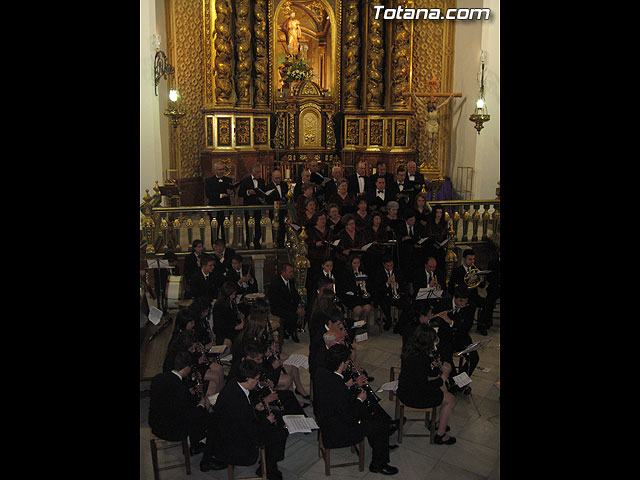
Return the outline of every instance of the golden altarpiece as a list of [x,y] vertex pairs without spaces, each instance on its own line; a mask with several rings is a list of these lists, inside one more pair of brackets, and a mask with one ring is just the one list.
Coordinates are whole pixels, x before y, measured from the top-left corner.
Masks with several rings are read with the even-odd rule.
[[181,109],[186,112],[177,129],[170,129],[171,168],[180,180],[183,196],[182,205],[204,204],[203,179],[213,175],[213,164],[221,160],[237,182],[246,176],[254,163],[262,164],[265,178],[275,168],[280,168],[286,178],[296,179],[305,162],[316,159],[326,177],[334,164],[343,167],[345,176],[352,173],[357,162],[366,161],[369,175],[379,160],[386,161],[388,172],[414,158],[428,179],[445,173],[448,161],[452,103],[438,111],[439,129],[435,141],[426,134],[425,121],[429,116],[422,104],[413,103],[408,92],[448,92],[452,89],[454,22],[444,21],[375,19],[373,5],[444,9],[456,7],[455,1],[417,0],[166,0],[168,56],[175,69],[175,79],[181,94]]

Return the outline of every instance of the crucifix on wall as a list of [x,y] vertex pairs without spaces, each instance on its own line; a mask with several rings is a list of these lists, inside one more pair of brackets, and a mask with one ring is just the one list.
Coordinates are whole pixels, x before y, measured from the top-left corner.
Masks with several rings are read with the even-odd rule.
[[[404,92],[403,96],[410,96],[415,103],[427,110],[426,127],[426,131],[428,142],[427,160],[429,169],[437,169],[437,150],[435,142],[439,131],[439,113],[442,108],[446,106],[453,97],[461,97],[462,93],[446,92],[438,92],[440,81],[436,79],[432,76],[427,82],[428,92]],[[419,97],[427,98],[426,105]],[[419,167],[427,167],[423,162]]]

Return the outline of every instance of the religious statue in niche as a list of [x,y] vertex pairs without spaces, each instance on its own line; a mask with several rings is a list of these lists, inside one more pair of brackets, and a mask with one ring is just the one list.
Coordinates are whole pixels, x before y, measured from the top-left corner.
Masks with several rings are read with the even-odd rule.
[[323,89],[331,88],[332,69],[331,58],[332,33],[329,17],[322,2],[315,0],[286,0],[276,9],[276,33],[274,59],[277,66],[277,90],[287,90],[292,81],[310,80],[316,83]]

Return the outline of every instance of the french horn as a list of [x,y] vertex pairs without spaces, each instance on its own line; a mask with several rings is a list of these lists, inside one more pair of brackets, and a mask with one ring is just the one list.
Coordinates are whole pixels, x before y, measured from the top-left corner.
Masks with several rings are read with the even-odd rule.
[[478,274],[479,270],[475,265],[472,265],[467,272],[464,277],[464,282],[468,289],[472,289],[477,287],[483,280],[482,276]]

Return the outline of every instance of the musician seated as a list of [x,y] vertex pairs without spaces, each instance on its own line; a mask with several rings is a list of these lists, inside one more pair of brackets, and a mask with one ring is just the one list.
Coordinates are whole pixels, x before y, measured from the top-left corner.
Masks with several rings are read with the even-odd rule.
[[436,434],[433,443],[451,445],[457,440],[446,433],[449,428],[448,423],[454,404],[454,396],[448,392],[446,387],[452,367],[450,363],[441,361],[437,353],[438,336],[433,328],[425,324],[420,324],[403,348],[401,359],[401,370],[398,380],[397,396],[404,405],[414,408],[428,408],[440,406],[436,411]]
[[288,263],[282,263],[280,266],[280,272],[272,282],[269,287],[268,294],[269,304],[271,308],[271,313],[281,319],[284,330],[284,337],[286,340],[290,336],[297,344],[299,341],[297,334],[297,322],[298,316],[304,316],[305,311],[304,307],[300,304],[301,299],[296,287],[294,277],[294,270],[292,265]]
[[178,313],[178,317],[183,312],[190,314],[195,320],[193,327],[195,333],[198,341],[208,350],[215,345],[215,335],[209,322],[208,316],[211,306],[203,297],[194,300],[194,301],[188,308],[183,310]]
[[418,326],[424,324],[432,326],[431,321],[435,316],[432,312],[434,307],[423,303],[414,307],[411,317],[407,323],[403,325],[399,332],[402,338],[402,348],[407,344],[408,340],[413,334]]
[[[254,465],[258,460],[259,446],[265,446],[267,478],[271,480],[282,480],[282,474],[277,467],[277,462],[284,459],[288,431],[277,423],[276,416],[272,413],[264,415],[258,412],[266,413],[263,404],[252,401],[250,393],[255,389],[259,382],[261,374],[261,368],[255,361],[245,360],[238,366],[238,374],[235,380],[228,381],[220,393],[214,409],[217,429],[217,440],[215,444],[215,451],[218,458],[231,465]],[[261,467],[256,475],[262,475]]]
[[392,475],[398,473],[398,468],[389,465],[389,450],[390,418],[371,413],[365,404],[368,399],[366,390],[362,388],[366,383],[365,375],[360,375],[355,382],[360,388],[360,392],[354,397],[349,388],[355,384],[352,377],[345,381],[345,371],[351,352],[345,345],[337,344],[329,348],[325,367],[320,367],[315,371],[314,386],[314,414],[322,432],[323,444],[328,448],[339,448],[357,444],[366,436],[372,450],[372,459],[368,469],[372,472]]
[[[462,351],[473,342],[469,333],[473,323],[475,308],[469,300],[469,290],[464,287],[459,287],[454,291],[454,295],[444,297],[433,309],[434,315],[439,317],[437,324],[439,325],[438,334],[440,341],[439,349],[443,360],[452,364],[452,376],[457,375],[456,367],[453,361],[453,354]],[[468,363],[466,358],[461,370],[466,372],[470,377],[479,362],[478,350],[468,353]],[[467,394],[471,392],[471,386],[466,386],[463,392]],[[453,384],[453,391],[457,390]]]
[[435,296],[436,292],[440,291],[440,296],[444,293],[443,289],[444,285],[440,283],[438,276],[436,275],[437,265],[437,260],[433,257],[429,257],[425,260],[423,269],[417,269],[414,274],[412,283],[413,285],[414,296],[417,296],[420,289],[425,288],[433,289],[427,293],[427,298],[419,300],[416,297],[416,303],[419,304],[425,303],[432,306],[436,305],[441,297],[437,297]]
[[214,331],[217,345],[226,344],[230,350],[237,335],[244,327],[244,315],[239,310],[236,303],[236,299],[237,293],[236,286],[233,282],[227,281],[222,286],[213,308]]
[[[163,365],[163,371],[167,372],[171,370],[171,366],[180,352],[187,352],[192,356],[194,372],[196,368],[202,377],[202,393],[206,397],[205,404],[208,408],[210,405],[209,397],[216,394],[222,389],[224,382],[224,372],[223,367],[218,363],[207,360],[206,350],[200,342],[198,342],[193,330],[186,330],[175,337],[169,344]],[[195,390],[192,394],[196,395]]]
[[200,268],[200,257],[203,253],[204,247],[203,240],[197,239],[192,242],[192,247],[191,251],[184,259],[182,274],[185,280],[188,289],[190,287],[190,282],[191,278]]
[[219,279],[222,275],[222,271],[219,269],[215,269],[215,261],[213,257],[208,254],[203,253],[200,258],[201,268],[193,274],[190,280],[190,294],[192,298],[204,298],[210,304],[216,296],[218,292]]
[[373,309],[371,295],[366,289],[366,282],[372,280],[360,280],[362,275],[366,275],[361,268],[361,256],[352,254],[349,258],[347,266],[347,272],[339,278],[338,283],[336,287],[338,295],[341,301],[347,308],[351,310],[354,322],[358,322],[361,318],[366,319],[371,313]]
[[231,259],[236,252],[233,248],[227,247],[223,239],[217,239],[214,243],[214,250],[213,255],[215,262],[215,267],[220,273],[220,277],[224,278],[223,276],[226,271],[231,268]]
[[251,265],[243,265],[243,259],[241,255],[236,254],[231,257],[231,267],[225,274],[226,281],[233,282],[236,286],[237,295],[243,295],[258,292],[258,285],[256,279],[251,274]]
[[[384,330],[387,331],[392,327],[391,308],[392,305],[399,309],[400,313],[398,323],[394,329],[394,333],[398,333],[407,322],[410,315],[411,302],[408,293],[408,285],[391,257],[384,257],[382,261],[382,266],[375,271],[371,283],[375,301],[380,307],[384,315]],[[398,298],[394,298],[394,290]]]
[[[473,268],[475,268],[475,261],[476,255],[474,249],[466,249],[462,255],[462,261],[460,265],[452,269],[451,276],[447,288],[448,292],[452,295],[455,290],[458,286],[467,287],[465,280],[466,274]],[[486,315],[483,315],[482,310],[486,303],[485,298],[479,295],[478,291],[478,287],[482,288],[485,284],[484,278],[480,284],[469,289],[469,298],[473,305],[474,310],[479,307],[477,331],[482,335],[488,335]]]
[[213,416],[207,412],[207,400],[205,396],[197,400],[190,394],[183,380],[190,376],[193,363],[191,354],[187,352],[180,352],[175,357],[170,370],[157,375],[152,379],[148,422],[153,434],[162,439],[169,441],[181,441],[189,435],[192,455],[203,450],[200,440],[207,439],[200,465],[201,471],[218,470],[227,467],[223,462],[214,458],[215,421]]

